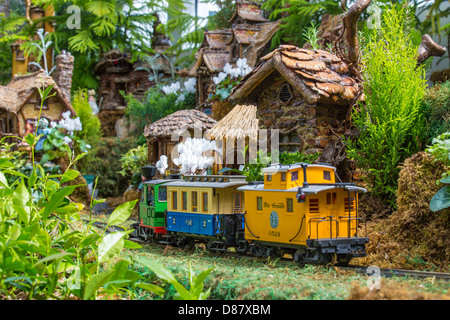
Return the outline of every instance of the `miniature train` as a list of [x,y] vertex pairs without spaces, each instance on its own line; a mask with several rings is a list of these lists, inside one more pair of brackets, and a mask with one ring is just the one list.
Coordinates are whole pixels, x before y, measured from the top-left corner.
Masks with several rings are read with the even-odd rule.
[[348,264],[352,258],[366,256],[365,245],[369,241],[368,237],[359,235],[359,225],[366,222],[358,214],[358,194],[367,191],[350,183],[336,183],[335,168],[329,165],[300,163],[293,165],[273,165],[263,169],[264,181],[256,184],[248,184],[243,176],[226,176],[212,175],[186,176],[181,179],[172,177],[166,179],[150,180],[143,184],[143,193],[139,208],[140,222],[134,225],[135,231],[134,235],[144,240],[178,247],[191,248],[197,243],[204,243],[208,250],[216,252],[224,252],[231,248],[240,254],[248,254],[259,257],[281,257],[285,254],[290,254],[297,263],[331,263]]

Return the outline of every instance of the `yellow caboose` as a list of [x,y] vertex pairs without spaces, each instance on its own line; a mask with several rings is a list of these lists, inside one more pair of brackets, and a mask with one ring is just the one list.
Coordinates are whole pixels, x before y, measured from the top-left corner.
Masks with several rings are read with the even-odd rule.
[[335,168],[329,165],[300,163],[293,165],[273,165],[263,169],[264,179],[264,184],[243,186],[237,189],[245,192],[245,237],[249,245],[250,254],[260,256],[291,254],[297,262],[306,262],[323,263],[334,262],[347,263],[354,257],[365,256],[365,245],[368,241],[367,235],[359,235],[359,224],[365,221],[358,216],[358,194],[367,191],[350,183],[336,182]]

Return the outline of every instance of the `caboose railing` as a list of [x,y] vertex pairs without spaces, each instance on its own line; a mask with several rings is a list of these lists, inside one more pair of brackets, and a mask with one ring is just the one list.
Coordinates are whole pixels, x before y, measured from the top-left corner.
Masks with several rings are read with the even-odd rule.
[[[318,220],[316,223],[316,239],[320,238],[319,237],[319,224],[323,222],[327,222],[327,220],[330,224],[330,239],[333,238],[337,238],[339,234],[339,224],[338,220],[333,217],[335,216],[329,216],[325,217],[322,217],[310,218],[308,224],[309,222],[309,237],[307,238],[311,238],[312,230],[312,225],[313,221],[311,220]],[[336,225],[335,232],[335,237],[333,237],[333,221]]]

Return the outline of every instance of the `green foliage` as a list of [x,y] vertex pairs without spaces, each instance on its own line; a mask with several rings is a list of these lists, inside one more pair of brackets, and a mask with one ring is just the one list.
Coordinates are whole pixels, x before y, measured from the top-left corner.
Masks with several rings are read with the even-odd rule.
[[303,35],[305,39],[305,41],[309,43],[314,50],[320,49],[320,47],[318,43],[319,39],[318,33],[319,29],[318,30],[318,25],[315,25],[314,22],[312,22],[310,27],[307,27],[303,33]]
[[223,101],[227,100],[227,99],[231,93],[232,89],[239,83],[242,78],[243,77],[240,77],[234,78],[229,76],[226,78],[216,86],[215,93],[211,98],[211,100],[216,100]]
[[121,164],[120,159],[127,151],[138,146],[136,138],[105,138],[101,139],[96,148],[91,151],[91,157],[87,158],[83,166],[84,173],[88,173],[100,178],[97,188],[98,190],[98,194],[104,197],[117,197],[123,194],[129,184],[129,177],[120,175],[118,172],[121,168]]
[[[125,260],[111,261],[119,256],[123,248],[142,248],[126,239],[133,230],[129,230],[107,233],[107,229],[100,233],[93,229],[91,212],[86,228],[75,228],[72,224],[80,219],[80,212],[84,206],[67,199],[79,185],[62,186],[80,175],[78,171],[70,169],[80,157],[72,153],[69,157],[70,163],[64,173],[52,175],[46,174],[42,166],[32,161],[32,173],[28,176],[14,171],[14,165],[7,156],[0,158],[0,297],[8,299],[77,299],[87,300],[110,296],[119,297],[133,297],[138,288],[150,291],[162,296],[165,290],[156,285],[142,281],[143,277],[133,269],[132,262]],[[130,215],[137,200],[119,205],[108,218],[107,227],[124,223]],[[181,292],[181,298],[206,298],[209,293],[203,294],[203,281],[210,272],[209,270],[197,276],[191,275],[191,291]],[[39,138],[31,133],[22,140],[30,145],[33,154]],[[4,174],[14,175],[18,177],[11,185]],[[91,206],[104,201],[91,199]],[[40,91],[41,99],[47,96],[44,92]],[[157,272],[165,269],[160,265]],[[170,280],[175,284],[176,278]]]
[[424,141],[426,144],[430,144],[433,138],[444,133],[450,131],[450,80],[441,84],[438,84],[429,89],[421,106],[426,125],[426,129],[424,132]]
[[140,135],[144,132],[145,126],[179,110],[192,108],[195,103],[195,94],[185,94],[186,97],[184,101],[179,100],[179,97],[176,93],[166,94],[162,91],[160,86],[156,86],[149,89],[146,93],[142,101],[135,98],[131,95],[124,95],[127,105],[126,114],[135,127],[135,134]]
[[450,176],[448,176],[440,180],[441,183],[445,183],[448,185],[446,185],[439,190],[438,191],[432,198],[430,202],[430,210],[434,212],[436,212],[444,209],[450,207],[450,184]]
[[[261,170],[269,165],[271,160],[276,157],[277,154],[265,153],[258,149],[256,159],[249,159],[239,170],[226,167],[221,169],[218,174],[224,173],[229,171],[238,173],[246,177],[246,181],[263,181],[264,178]],[[291,153],[287,152],[283,152],[278,154],[279,163],[282,165],[288,165],[298,163],[312,163],[316,161],[320,154],[319,153],[307,155],[299,152]],[[246,159],[249,146],[247,145],[242,152],[243,158]]]
[[189,280],[190,286],[188,290],[177,280],[170,270],[169,270],[162,265],[154,261],[140,259],[138,262],[153,271],[157,276],[159,278],[171,284],[176,289],[177,293],[174,298],[177,300],[206,300],[210,293],[210,289],[203,293],[204,285],[204,281],[208,275],[212,272],[214,268],[209,269],[202,272],[196,275],[193,271],[191,266],[189,263]]
[[102,136],[102,132],[101,123],[97,116],[93,115],[91,107],[89,103],[87,89],[82,89],[75,92],[72,96],[72,106],[76,112],[82,124],[82,129],[77,135],[87,143],[93,147],[98,143]]
[[122,165],[122,170],[118,173],[125,177],[132,177],[132,181],[131,184],[137,188],[140,184],[141,180],[140,168],[148,164],[148,149],[146,145],[142,145],[137,147],[138,148],[131,149],[120,158],[120,161]]
[[426,152],[434,156],[436,160],[437,160],[441,161],[447,165],[450,165],[450,132],[445,132],[432,140],[432,145],[427,148]]
[[316,25],[320,25],[323,14],[327,13],[332,15],[339,14],[342,12],[339,5],[340,1],[335,1],[313,0],[309,1],[303,0],[269,0],[265,1],[260,1],[262,4],[261,8],[269,13],[270,21],[280,20],[280,29],[272,39],[272,47],[276,47],[282,44],[288,43],[302,47],[306,40],[303,36],[303,33],[298,30],[304,30],[313,23]]
[[406,25],[409,20],[407,17],[408,13],[402,6],[388,8],[382,12],[382,21],[381,28],[370,30],[369,39],[362,56],[363,74],[365,83],[364,92],[366,99],[365,103],[360,103],[354,110],[352,115],[354,124],[359,131],[359,136],[356,141],[347,140],[347,152],[350,158],[354,159],[358,168],[362,170],[365,181],[370,187],[373,194],[393,203],[397,184],[400,163],[405,159],[419,150],[419,143],[424,127],[423,119],[420,114],[420,105],[425,94],[426,86],[424,66],[417,66],[416,57],[418,46],[415,42],[413,34]]
[[284,152],[279,155],[279,160],[280,164],[285,165],[293,164],[298,163],[306,163],[310,164],[316,161],[320,154],[320,153],[309,154],[305,154],[298,151],[294,153]]

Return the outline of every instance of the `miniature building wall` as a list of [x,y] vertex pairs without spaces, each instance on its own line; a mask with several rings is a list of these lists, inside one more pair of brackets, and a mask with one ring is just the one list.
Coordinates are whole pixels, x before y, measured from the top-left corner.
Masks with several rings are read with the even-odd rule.
[[326,147],[334,136],[331,130],[339,131],[339,124],[346,119],[348,105],[334,105],[332,106],[319,103],[315,104],[310,104],[306,102],[301,93],[296,90],[275,70],[271,76],[266,78],[245,100],[245,104],[253,104],[258,106],[257,113],[260,129],[276,129],[280,130],[280,152],[289,151],[287,152],[306,151],[313,152]]

